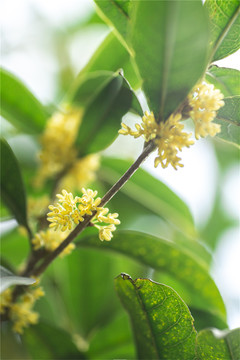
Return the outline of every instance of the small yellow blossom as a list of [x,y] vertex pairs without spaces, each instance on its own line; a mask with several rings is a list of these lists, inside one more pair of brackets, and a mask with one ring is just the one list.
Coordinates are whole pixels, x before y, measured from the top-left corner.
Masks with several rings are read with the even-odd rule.
[[183,147],[188,147],[194,143],[194,141],[190,139],[191,135],[183,131],[184,125],[180,123],[181,118],[181,114],[173,114],[164,122],[157,123],[152,112],[151,113],[145,112],[143,119],[142,125],[136,124],[136,131],[131,130],[129,127],[122,123],[123,129],[119,130],[119,133],[125,135],[131,135],[135,138],[143,136],[146,142],[153,140],[158,150],[158,155],[155,159],[154,164],[156,168],[160,163],[163,168],[165,168],[170,164],[175,170],[178,166],[182,167],[183,166],[180,162],[181,158],[177,156],[179,150],[181,152]]
[[5,311],[7,307],[8,307],[12,300],[12,290],[9,288],[7,289],[0,294],[0,314],[3,314]]
[[42,145],[42,149],[39,155],[40,159],[40,168],[34,182],[36,187],[41,187],[47,179],[52,177],[64,169],[66,165],[73,163],[77,156],[77,152],[74,147],[74,143],[77,135],[81,120],[82,113],[82,109],[70,109],[67,107],[61,112],[55,113],[49,120],[41,140]]
[[33,218],[39,217],[44,215],[49,203],[49,197],[48,195],[44,195],[40,197],[29,197],[28,200],[28,213],[30,217],[35,217]]
[[[50,228],[45,231],[40,231],[39,233],[35,234],[34,239],[33,237],[32,242],[34,250],[37,250],[43,247],[44,248],[48,251],[51,252],[53,251],[63,242],[67,235],[61,231],[57,230],[57,232]],[[61,252],[60,257],[62,257],[71,253],[75,248],[75,244],[71,243]]]
[[214,136],[221,131],[221,126],[212,122],[216,116],[216,111],[220,109],[224,104],[223,97],[224,97],[220,90],[214,88],[213,84],[208,84],[203,82],[203,83],[197,85],[188,97],[189,103],[192,109],[189,114],[194,121],[195,125],[195,136],[197,140],[201,137],[206,137],[207,135]]
[[121,124],[123,128],[119,130],[119,134],[126,135],[130,135],[136,138],[143,136],[146,142],[147,142],[153,139],[157,136],[158,131],[158,127],[153,113],[148,114],[146,110],[145,114],[142,119],[142,124],[135,124],[136,131],[133,130],[128,126],[123,123]]
[[[99,206],[101,202],[101,198],[97,196],[97,192],[90,189],[81,188],[83,193],[82,197],[73,197],[72,193],[68,193],[66,190],[62,190],[62,194],[58,194],[57,197],[60,201],[55,205],[50,205],[49,208],[52,211],[48,213],[48,221],[51,222],[49,231],[53,229],[56,230],[60,229],[62,231],[71,230],[73,226],[83,221],[86,215],[91,215],[95,214],[93,218],[92,223],[99,231],[100,240],[110,240],[112,236],[112,232],[117,228],[114,226],[120,224],[120,221],[117,219],[118,215],[117,213],[109,214],[109,209]],[[46,237],[46,232],[37,234],[33,240],[34,248],[37,249],[44,245],[47,249],[46,243],[50,241],[43,240],[44,236]],[[99,225],[99,223],[104,223],[108,225]]]
[[85,157],[80,159],[76,161],[64,177],[60,183],[58,188],[60,189],[65,188],[68,192],[74,189],[81,192],[82,187],[85,187],[96,179],[96,172],[99,167],[99,155],[95,154],[90,154]]
[[38,313],[33,311],[32,309],[35,303],[40,297],[44,296],[44,292],[41,287],[31,289],[31,287],[29,287],[27,292],[20,296],[17,302],[13,303],[12,300],[12,289],[8,289],[4,291],[1,295],[1,314],[8,310],[9,317],[13,324],[13,331],[22,334],[24,329],[25,328],[32,324],[36,324],[38,321],[38,317],[39,317]]
[[105,241],[110,241],[113,236],[112,232],[116,230],[116,229],[115,225],[111,224],[110,225],[99,227],[99,237],[101,241],[107,240]]

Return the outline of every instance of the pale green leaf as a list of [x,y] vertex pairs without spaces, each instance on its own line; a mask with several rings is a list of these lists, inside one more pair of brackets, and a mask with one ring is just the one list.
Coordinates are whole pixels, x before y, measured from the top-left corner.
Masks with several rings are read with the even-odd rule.
[[222,92],[225,97],[240,95],[240,71],[234,69],[228,68],[224,68],[213,65],[208,70],[206,74],[206,80],[210,83],[211,83],[218,89]]
[[6,70],[2,69],[0,70],[1,82],[0,92],[1,104],[1,115],[7,120],[12,123],[15,127],[24,132],[29,133],[37,133],[42,132],[45,126],[48,117],[48,113],[41,103],[37,99],[27,88],[20,80]]
[[211,42],[210,61],[214,61],[219,60],[235,52],[239,49],[240,45],[240,39],[239,35],[240,31],[240,5],[239,0],[206,0],[204,5],[208,12],[210,20]]
[[220,108],[214,121],[215,122],[221,125],[221,132],[216,136],[223,140],[233,144],[240,147],[240,94],[239,96],[235,96],[224,98],[225,105],[221,108]]

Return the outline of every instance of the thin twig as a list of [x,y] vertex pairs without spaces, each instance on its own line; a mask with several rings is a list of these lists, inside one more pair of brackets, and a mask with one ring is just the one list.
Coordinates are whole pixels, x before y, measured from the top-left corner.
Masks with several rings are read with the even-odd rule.
[[[76,238],[76,236],[80,234],[89,224],[92,218],[95,216],[96,212],[92,212],[94,214],[86,216],[83,222],[79,223],[76,227],[60,245],[44,259],[42,263],[37,267],[28,272],[28,275],[38,276],[45,271],[45,270],[58,255]],[[140,156],[137,159],[124,174],[110,189],[103,197],[99,206],[101,207],[108,203],[112,198],[122,187],[136,171],[144,160],[148,157],[151,152],[155,149],[155,145],[153,142],[149,142],[149,143],[144,149]]]

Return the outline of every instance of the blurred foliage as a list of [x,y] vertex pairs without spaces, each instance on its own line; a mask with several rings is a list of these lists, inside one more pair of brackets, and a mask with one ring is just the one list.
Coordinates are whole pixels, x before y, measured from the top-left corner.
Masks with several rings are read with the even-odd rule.
[[[192,2],[112,0],[96,1],[96,11],[60,30],[49,24],[45,24],[53,45],[52,50],[56,63],[56,94],[52,104],[43,105],[20,80],[5,69],[1,70],[2,87],[1,91],[4,140],[1,140],[1,193],[1,222],[14,217],[23,227],[16,225],[2,233],[1,254],[1,265],[18,275],[24,268],[30,250],[29,237],[46,226],[46,206],[39,210],[37,205],[43,196],[48,196],[51,203],[54,199],[59,177],[49,178],[41,189],[33,186],[39,163],[38,152],[42,145],[42,136],[49,118],[66,105],[81,108],[82,113],[81,124],[74,140],[78,160],[88,154],[102,151],[115,140],[123,116],[131,112],[141,116],[146,105],[140,101],[144,91],[149,107],[160,121],[179,107],[191,89],[207,69],[206,80],[225,94],[225,105],[218,113],[218,120],[223,130],[213,142],[219,169],[212,212],[205,224],[196,229],[190,210],[183,200],[166,185],[140,168],[110,202],[109,207],[120,214],[121,224],[111,242],[100,242],[94,227],[89,227],[76,239],[77,248],[68,256],[56,259],[46,271],[41,280],[46,296],[36,304],[36,311],[40,314],[39,323],[26,329],[23,335],[13,334],[9,320],[2,324],[2,359],[9,359],[161,359],[237,359],[239,352],[239,330],[221,332],[210,328],[227,329],[226,310],[220,293],[210,274],[214,254],[222,235],[227,229],[237,226],[237,221],[228,214],[223,204],[222,186],[225,177],[231,167],[239,163],[239,74],[237,70],[218,67],[211,61],[228,56],[239,48],[238,32],[240,7],[238,1],[206,0],[205,5],[199,0]],[[112,28],[76,77],[71,57],[69,44],[74,37],[96,27]],[[97,189],[101,197],[122,176],[132,163],[129,159],[109,157],[101,154],[101,164],[93,179],[86,185]],[[141,88],[141,96],[134,91]],[[33,208],[29,204],[30,197],[33,201]],[[77,193],[78,189],[73,188],[72,193]]]

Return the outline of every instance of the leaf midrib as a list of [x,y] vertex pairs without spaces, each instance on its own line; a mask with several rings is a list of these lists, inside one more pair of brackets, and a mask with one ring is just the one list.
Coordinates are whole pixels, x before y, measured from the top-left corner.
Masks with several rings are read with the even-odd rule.
[[211,54],[210,52],[209,64],[212,62],[212,58],[213,60],[215,54],[219,48],[224,39],[227,35],[231,28],[231,27],[234,23],[240,13],[240,5],[239,5],[235,12],[232,16],[229,21],[226,25],[223,31],[220,35],[215,43],[214,47],[212,49]]
[[149,330],[151,334],[153,342],[154,351],[158,357],[159,359],[159,348],[158,350],[156,335],[155,335],[152,327],[151,324],[149,317],[140,294],[138,291],[138,289],[135,284],[135,281],[131,280],[130,280],[133,286],[134,286],[135,292],[136,293],[139,304],[142,309],[143,313],[145,314],[145,318],[147,322]]

